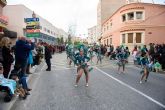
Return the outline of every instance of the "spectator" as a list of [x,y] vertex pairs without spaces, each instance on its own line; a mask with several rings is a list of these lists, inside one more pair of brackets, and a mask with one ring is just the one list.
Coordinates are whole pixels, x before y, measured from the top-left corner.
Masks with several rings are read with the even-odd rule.
[[29,53],[28,61],[27,65],[26,74],[32,74],[30,71],[31,65],[33,64],[33,60],[32,49]]
[[11,65],[14,61],[14,59],[12,55],[11,56],[10,43],[10,39],[6,37],[3,37],[1,41],[2,55],[3,59],[2,63],[4,70],[3,74],[5,78],[9,78],[8,77],[11,67]]
[[26,70],[28,61],[29,53],[30,51],[34,49],[34,43],[33,43],[29,40],[27,41],[25,37],[20,37],[16,43],[15,52],[16,50],[15,58],[16,60],[14,70],[18,71],[20,69],[21,71],[19,75],[20,81],[20,82],[25,90],[27,95],[31,95],[30,94],[28,91],[32,90],[28,88],[26,80]]
[[45,44],[45,60],[48,67],[46,70],[47,71],[51,71],[51,61],[52,55],[51,54],[51,50],[48,44]]
[[132,52],[133,60],[134,60],[134,64],[136,64],[137,58],[136,60],[137,50],[137,46],[135,46]]

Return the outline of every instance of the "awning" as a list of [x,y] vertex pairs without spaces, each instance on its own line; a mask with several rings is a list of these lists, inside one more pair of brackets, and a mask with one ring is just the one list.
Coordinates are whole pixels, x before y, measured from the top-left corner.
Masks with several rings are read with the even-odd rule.
[[4,36],[11,38],[17,38],[17,32],[12,31],[5,29],[2,31],[4,32]]

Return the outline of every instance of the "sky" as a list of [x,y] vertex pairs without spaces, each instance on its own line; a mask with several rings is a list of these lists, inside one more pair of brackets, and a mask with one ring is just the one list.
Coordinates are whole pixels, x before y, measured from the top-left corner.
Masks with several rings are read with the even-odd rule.
[[[99,1],[100,0],[7,0],[8,4],[8,5],[23,4],[25,5],[32,10],[37,14],[46,19],[58,28],[60,28],[68,32],[69,27],[70,27],[74,28],[75,32],[76,35],[80,37],[87,37],[87,29],[96,25],[97,23],[97,5]],[[164,4],[165,4],[165,0],[154,0],[155,3]],[[146,2],[150,2],[153,0],[142,0],[142,1]]]

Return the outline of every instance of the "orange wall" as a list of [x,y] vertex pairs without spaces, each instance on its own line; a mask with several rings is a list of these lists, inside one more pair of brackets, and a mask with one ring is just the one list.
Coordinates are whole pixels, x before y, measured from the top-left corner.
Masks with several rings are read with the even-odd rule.
[[[122,32],[126,32],[126,33],[130,31],[133,32],[140,29],[143,33],[144,31],[144,44],[155,43],[165,43],[165,5],[152,4],[146,3],[134,3],[132,4],[128,4],[118,9],[107,21],[102,24],[103,27],[102,32],[103,32],[102,39],[104,39],[106,39],[111,36],[113,39],[113,43],[115,46],[120,45],[120,36]],[[144,20],[134,20],[130,21],[122,22],[121,17],[123,14],[130,12],[132,12],[134,11],[143,11],[145,16],[144,15]],[[103,30],[105,25],[105,28],[109,22],[110,24],[112,21],[112,27],[108,30],[104,32]],[[102,43],[104,43],[103,40],[102,41],[101,39]]]

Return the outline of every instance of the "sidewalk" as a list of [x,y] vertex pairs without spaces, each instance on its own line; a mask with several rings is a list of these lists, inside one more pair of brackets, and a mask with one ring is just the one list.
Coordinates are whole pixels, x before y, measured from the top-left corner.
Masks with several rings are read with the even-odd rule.
[[[13,97],[11,101],[8,103],[4,102],[4,99],[3,101],[5,94],[5,93],[0,92],[0,110],[10,110],[11,108],[18,98],[19,97]],[[33,73],[34,73],[38,66],[34,67],[36,68],[31,68],[30,72],[31,71]],[[27,83],[29,80],[32,76],[33,75],[29,75],[28,79],[27,77]]]

